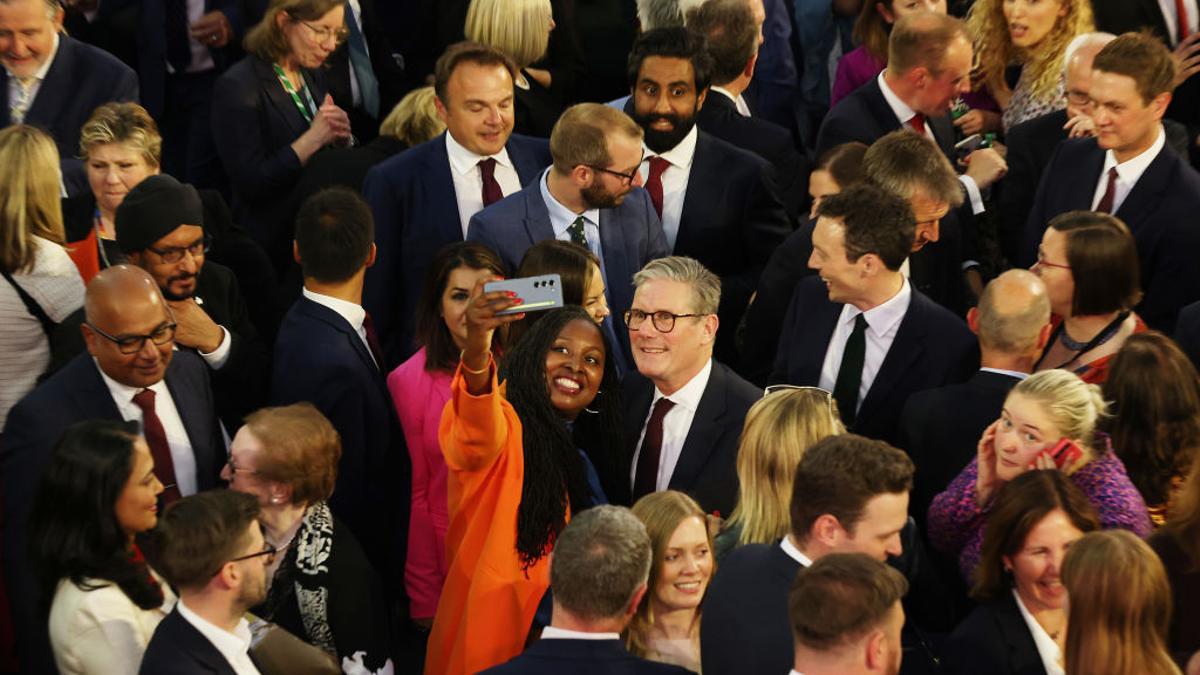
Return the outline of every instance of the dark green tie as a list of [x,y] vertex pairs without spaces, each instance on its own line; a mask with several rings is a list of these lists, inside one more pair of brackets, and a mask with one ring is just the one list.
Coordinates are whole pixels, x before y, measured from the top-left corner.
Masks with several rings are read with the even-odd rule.
[[568,233],[570,237],[571,242],[590,250],[584,231],[585,220],[582,216],[578,216],[568,229]]
[[846,343],[836,380],[833,395],[838,404],[843,422],[849,427],[854,425],[865,356],[865,330],[868,326],[865,315],[861,313],[856,317],[854,327]]

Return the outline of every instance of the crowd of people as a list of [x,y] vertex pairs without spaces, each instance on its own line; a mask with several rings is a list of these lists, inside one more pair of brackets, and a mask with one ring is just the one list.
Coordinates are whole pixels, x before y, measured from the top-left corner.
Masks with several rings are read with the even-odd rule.
[[[495,0],[0,0],[0,298],[0,672],[153,675],[581,673],[1132,675],[1200,674],[1200,300],[1200,7],[1192,0]],[[552,275],[562,303],[534,303],[500,282]]]

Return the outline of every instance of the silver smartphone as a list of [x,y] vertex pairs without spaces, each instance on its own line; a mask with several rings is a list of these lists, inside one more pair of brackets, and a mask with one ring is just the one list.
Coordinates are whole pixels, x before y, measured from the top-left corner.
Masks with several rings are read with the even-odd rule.
[[528,312],[549,310],[562,307],[563,303],[561,278],[557,273],[539,276],[510,279],[502,281],[489,282],[484,285],[484,292],[507,291],[515,293],[516,297],[524,300],[521,304],[496,313],[500,316]]

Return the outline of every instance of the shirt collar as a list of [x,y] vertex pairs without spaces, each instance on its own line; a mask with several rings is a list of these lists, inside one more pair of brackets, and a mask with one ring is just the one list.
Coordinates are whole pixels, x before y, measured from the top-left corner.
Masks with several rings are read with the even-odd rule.
[[[474,169],[480,161],[488,157],[477,154],[467,149],[456,141],[448,130],[445,134],[448,157],[452,169],[455,173],[464,174]],[[507,153],[506,146],[497,153],[489,156],[496,160],[498,164],[511,168],[515,168]]]
[[853,321],[860,313],[865,315],[869,331],[879,337],[884,335],[903,319],[911,300],[911,287],[907,280],[901,274],[902,284],[901,289],[891,298],[883,303],[865,312],[861,312],[851,305],[846,305],[848,311],[842,318],[846,321]]
[[1011,370],[986,367],[981,367],[979,371],[993,373],[1010,376],[1019,380],[1024,380],[1028,378],[1030,374]]
[[158,395],[170,395],[163,380],[147,387],[132,387],[119,382],[112,378],[100,368],[98,361],[93,357],[96,367],[114,400],[120,406],[133,402],[133,397],[145,389],[150,389]]
[[338,314],[348,322],[354,330],[358,331],[362,328],[366,313],[362,306],[334,297],[314,292],[304,287],[302,293],[305,298],[328,308]]
[[712,85],[708,88],[712,91],[720,93],[729,99],[735,104],[735,108],[740,115],[749,116],[747,112],[748,107],[742,95],[735,96],[730,91],[718,86]]
[[916,111],[909,106],[897,96],[887,83],[884,76],[886,72],[886,67],[877,77],[877,81],[884,97],[889,106],[901,124],[907,123],[916,115]]
[[1131,185],[1137,182],[1165,145],[1165,134],[1160,123],[1156,139],[1148,149],[1140,154],[1121,163],[1117,162],[1113,150],[1109,149],[1105,154],[1105,160],[1101,175],[1105,176],[1112,167],[1116,167],[1118,175],[1122,181]]
[[252,637],[248,622],[245,618],[241,618],[232,633],[211,623],[188,608],[181,598],[176,606],[182,617],[200,632],[225,658],[231,664],[247,657]]
[[1051,663],[1059,663],[1060,655],[1060,650],[1057,644],[1024,605],[1015,587],[1012,592],[1019,610],[1032,636],[1040,658],[1044,664]]
[[597,632],[587,632],[571,630],[552,626],[544,628],[541,635],[541,639],[569,639],[592,640],[619,640],[621,636],[617,633]]
[[681,388],[669,396],[664,396],[656,387],[652,405],[662,398],[668,398],[677,406],[681,406],[693,412],[697,410],[711,374],[712,366],[711,356],[700,371],[695,375]]
[[793,543],[790,534],[784,536],[780,543],[780,547],[788,556],[796,561],[802,566],[808,568],[814,563],[809,557],[799,550],[797,546]]
[[687,135],[674,147],[664,153],[656,153],[644,144],[645,157],[658,156],[666,160],[674,167],[690,170],[696,147],[698,136],[698,127],[694,125]]
[[540,192],[547,209],[556,238],[566,232],[578,216],[582,216],[587,221],[598,227],[599,209],[589,209],[580,214],[575,213],[556,199],[548,188],[548,176],[553,167],[548,167],[544,172],[539,182]]

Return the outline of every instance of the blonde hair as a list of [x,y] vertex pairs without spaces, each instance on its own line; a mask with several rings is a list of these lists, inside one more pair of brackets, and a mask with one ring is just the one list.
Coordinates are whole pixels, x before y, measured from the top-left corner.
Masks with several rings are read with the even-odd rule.
[[338,463],[342,453],[340,436],[329,421],[318,409],[307,401],[286,406],[263,408],[246,417],[245,425],[259,442],[262,449],[257,462],[257,473],[263,478],[289,485],[293,490],[291,503],[296,505],[309,504],[330,498],[335,486]]
[[[709,550],[711,555],[713,544],[708,528],[705,514],[699,505],[690,497],[682,492],[672,490],[650,493],[638,500],[632,508],[632,512],[645,526],[650,539],[652,549],[651,564],[648,579],[649,590],[643,598],[625,633],[626,646],[633,655],[644,658],[649,651],[645,639],[654,620],[650,606],[655,584],[661,571],[663,557],[671,537],[680,524],[688,518],[697,517],[704,523]],[[713,559],[710,581],[716,570],[716,563]],[[695,625],[699,625],[698,616]]]
[[1015,386],[1009,396],[1018,394],[1036,401],[1057,427],[1061,436],[1079,441],[1085,449],[1092,451],[1092,456],[1105,449],[1096,447],[1095,434],[1098,421],[1106,414],[1107,407],[1099,386],[1086,383],[1069,370],[1053,369],[1035,373]]
[[80,130],[80,155],[84,160],[88,159],[90,150],[96,146],[114,143],[123,143],[140,152],[147,165],[154,168],[159,167],[161,162],[162,138],[154,120],[144,108],[136,103],[128,102],[115,102],[104,104],[96,108]]
[[547,51],[552,15],[550,0],[472,0],[466,17],[465,36],[467,40],[495,47],[510,57],[519,70],[542,58]]
[[1066,14],[1058,18],[1050,33],[1030,51],[1017,48],[1012,43],[1007,22],[1003,15],[1003,0],[976,0],[967,13],[967,27],[974,40],[974,61],[972,75],[977,90],[985,86],[992,92],[1005,90],[1004,70],[1011,63],[1023,64],[1022,78],[1026,78],[1035,99],[1046,99],[1054,96],[1063,78],[1063,58],[1068,46],[1076,36],[1095,30],[1090,0],[1057,0],[1066,10]]
[[1165,644],[1172,608],[1171,591],[1163,565],[1152,549],[1135,535],[1125,530],[1106,530],[1087,534],[1072,544],[1063,561],[1061,576],[1069,597],[1069,612],[1064,657],[1066,675],[1179,675],[1180,671],[1171,659]]
[[739,500],[726,526],[741,526],[737,544],[769,543],[791,532],[790,506],[796,469],[807,448],[826,437],[846,432],[830,393],[814,388],[800,388],[774,392],[757,401],[746,415],[737,458],[737,473],[739,481]]
[[432,139],[446,130],[446,124],[436,115],[435,95],[433,86],[425,86],[410,91],[392,110],[381,123],[379,130],[380,135],[398,139],[411,147]]
[[20,124],[0,130],[0,216],[3,220],[0,230],[0,265],[6,272],[13,273],[26,269],[34,264],[36,253],[35,236],[60,244],[65,241],[61,204],[61,190],[59,157],[55,144],[47,134],[31,126]]

